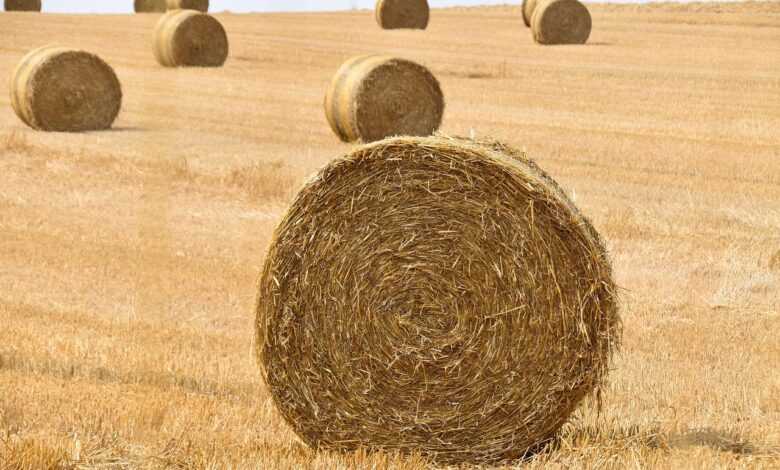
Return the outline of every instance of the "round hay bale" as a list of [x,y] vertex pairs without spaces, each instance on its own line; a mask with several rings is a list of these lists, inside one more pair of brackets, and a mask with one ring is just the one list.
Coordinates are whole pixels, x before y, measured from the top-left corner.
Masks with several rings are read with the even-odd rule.
[[164,13],[167,9],[166,0],[134,0],[134,9],[136,13]]
[[209,0],[166,0],[168,10],[185,9],[196,10],[202,12],[208,12],[209,6]]
[[217,19],[207,14],[192,10],[173,10],[162,16],[157,24],[155,31],[154,49],[155,57],[160,64],[167,67],[187,66],[218,67],[223,65],[228,57],[229,47],[226,31]]
[[598,234],[553,180],[520,153],[499,144],[434,137],[395,137],[361,147],[330,163],[303,187],[274,233],[259,284],[256,324],[256,352],[263,379],[284,419],[305,442],[315,448],[346,450],[363,448],[422,453],[440,464],[487,463],[516,459],[550,440],[585,396],[601,387],[614,349],[619,345],[621,330],[609,260]]
[[377,0],[375,7],[375,15],[377,22],[382,29],[426,29],[428,25],[430,16],[430,9],[427,0]]
[[531,21],[533,13],[537,3],[537,0],[523,0],[522,7],[522,14],[524,22],[527,27],[531,27]]
[[45,131],[76,132],[107,129],[111,127],[121,108],[122,92],[120,83],[113,69],[99,57],[89,52],[56,46],[45,46],[27,54],[13,72],[10,89],[12,106],[18,117],[32,128]]
[[368,55],[353,58],[344,63],[333,78],[325,98],[325,113],[330,126],[343,142],[361,141],[370,142],[396,135],[424,136],[434,133],[441,124],[445,103],[439,83],[428,69],[411,61],[385,55]]
[[40,12],[42,8],[42,4],[41,0],[4,0],[4,7],[5,11],[25,11]]
[[531,25],[533,36],[536,42],[547,45],[564,44],[584,44],[590,35],[592,24],[591,16],[587,8],[580,2],[576,0],[541,0],[534,9],[531,21]]

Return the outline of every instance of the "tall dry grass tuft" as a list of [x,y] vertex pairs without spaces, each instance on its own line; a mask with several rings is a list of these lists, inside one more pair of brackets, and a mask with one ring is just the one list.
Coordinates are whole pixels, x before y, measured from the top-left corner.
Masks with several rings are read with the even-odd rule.
[[281,161],[266,163],[259,163],[246,167],[237,169],[233,171],[223,179],[223,184],[239,189],[247,195],[250,199],[258,201],[288,202],[292,197],[297,186],[301,180],[301,175],[294,172],[291,168]]
[[779,250],[770,258],[769,265],[770,270],[772,270],[780,272],[780,250]]

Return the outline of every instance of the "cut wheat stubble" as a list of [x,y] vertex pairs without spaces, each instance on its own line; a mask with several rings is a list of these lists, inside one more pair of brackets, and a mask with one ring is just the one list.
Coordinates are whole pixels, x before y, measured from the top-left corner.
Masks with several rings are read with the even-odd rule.
[[441,464],[488,463],[517,459],[551,440],[583,398],[603,385],[613,351],[619,346],[621,329],[610,264],[600,237],[554,181],[520,153],[502,145],[439,137],[393,138],[363,146],[329,164],[304,186],[274,233],[260,281],[257,307],[256,350],[263,378],[282,416],[305,442],[315,448],[346,450],[362,448],[409,453],[418,452]]

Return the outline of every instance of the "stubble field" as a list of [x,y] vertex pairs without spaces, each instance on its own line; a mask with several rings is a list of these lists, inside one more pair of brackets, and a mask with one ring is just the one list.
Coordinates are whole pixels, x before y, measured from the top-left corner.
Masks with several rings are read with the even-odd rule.
[[552,448],[518,467],[780,467],[780,3],[591,6],[595,29],[587,46],[543,47],[534,45],[516,7],[434,10],[427,32],[382,32],[367,12],[219,16],[231,38],[231,57],[223,70],[162,70],[153,59],[150,34],[158,15],[96,16],[0,14],[0,76],[5,78],[27,50],[52,42],[88,49],[115,66],[125,93],[124,107],[113,131],[73,135],[33,132],[15,117],[6,92],[0,93],[0,468],[331,468],[427,468],[420,456],[315,452],[299,443],[280,418],[260,380],[252,353],[255,284],[271,234],[293,193],[309,173],[351,148],[335,139],[325,120],[321,102],[329,79],[342,62],[357,53],[393,53],[425,64],[439,77],[447,100],[444,133],[498,138],[523,149],[561,183],[607,240],[621,292],[625,336],[600,413],[592,403],[585,405]]

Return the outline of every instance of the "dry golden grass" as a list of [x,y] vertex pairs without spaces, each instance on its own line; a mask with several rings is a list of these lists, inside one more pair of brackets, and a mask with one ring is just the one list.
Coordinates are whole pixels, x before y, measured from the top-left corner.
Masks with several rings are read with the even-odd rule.
[[624,345],[607,389],[601,414],[586,406],[566,428],[554,448],[525,463],[529,468],[555,467],[768,468],[780,466],[780,340],[780,27],[779,3],[638,6],[590,6],[595,26],[587,46],[538,48],[521,22],[519,7],[437,10],[427,32],[379,30],[369,12],[319,14],[217,15],[232,37],[231,59],[223,69],[166,70],[157,66],[148,45],[156,15],[78,17],[1,14],[0,77],[6,77],[25,52],[43,41],[70,44],[97,53],[116,69],[126,95],[113,131],[72,135],[35,133],[15,118],[6,93],[0,100],[0,468],[188,468],[426,468],[424,459],[381,454],[313,452],[298,442],[274,410],[251,355],[256,282],[270,236],[294,190],[311,171],[350,148],[332,135],[322,111],[322,97],[334,70],[349,56],[380,52],[406,57],[428,66],[441,81],[449,106],[442,130],[450,134],[492,136],[524,149],[563,185],[607,240],[623,295]]

